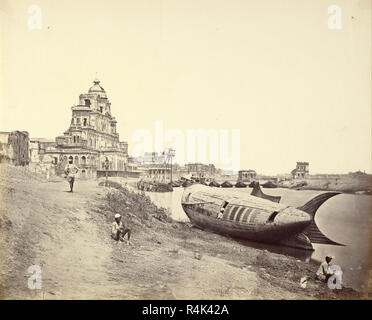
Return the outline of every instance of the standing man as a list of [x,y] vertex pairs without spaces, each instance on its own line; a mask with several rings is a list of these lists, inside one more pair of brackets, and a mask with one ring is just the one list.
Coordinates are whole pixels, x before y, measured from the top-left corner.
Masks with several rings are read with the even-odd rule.
[[70,188],[70,192],[72,193],[73,191],[73,187],[76,173],[77,174],[79,170],[79,168],[75,165],[73,164],[73,160],[69,158],[69,162],[66,167],[64,171],[64,172],[67,176],[67,181],[69,182]]
[[127,233],[127,244],[130,245],[131,245],[130,241],[131,231],[130,229],[125,226],[125,228],[121,220],[121,215],[119,214],[115,214],[114,219],[115,217],[115,220],[112,225],[111,237],[115,240],[118,241],[124,241],[124,237]]
[[325,261],[323,261],[319,267],[318,271],[316,273],[317,278],[322,281],[327,283],[329,278],[336,272],[330,272],[329,270],[330,264],[332,259],[334,259],[334,256],[330,255],[328,255],[325,257]]
[[110,163],[107,157],[106,158],[104,163],[105,175],[106,177],[105,184],[106,188],[108,185],[108,172],[110,165]]

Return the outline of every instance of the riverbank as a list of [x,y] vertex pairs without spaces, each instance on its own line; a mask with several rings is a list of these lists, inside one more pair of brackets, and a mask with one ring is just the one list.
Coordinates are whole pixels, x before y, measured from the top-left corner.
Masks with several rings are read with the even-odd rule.
[[308,190],[331,191],[335,191],[347,193],[368,194],[372,194],[372,176],[367,174],[358,177],[350,175],[344,175],[337,178],[321,179],[300,179],[284,180],[277,183],[278,187],[295,189],[298,190]]
[[[286,299],[360,299],[363,295],[350,289],[333,290],[313,279],[317,266],[291,257],[245,246],[232,239],[193,228],[187,223],[173,221],[165,210],[157,208],[146,195],[133,192],[114,183],[109,187],[99,186],[97,181],[77,181],[74,194],[67,192],[68,184],[64,180],[52,182],[42,181],[20,168],[0,165],[0,183],[2,202],[0,217],[1,234],[0,295],[1,299],[79,299],[83,298],[96,299]],[[131,229],[133,246],[128,246],[123,242],[115,242],[109,237],[113,215],[118,212],[123,215]],[[27,284],[29,275],[27,270],[30,265],[40,265],[42,272],[42,290],[29,290]],[[309,277],[306,289],[300,287],[300,279],[303,275]]]

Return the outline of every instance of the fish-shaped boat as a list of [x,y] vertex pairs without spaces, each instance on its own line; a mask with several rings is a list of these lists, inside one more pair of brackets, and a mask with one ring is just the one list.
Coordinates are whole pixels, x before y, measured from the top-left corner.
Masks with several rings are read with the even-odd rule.
[[242,239],[285,245],[304,249],[313,250],[312,243],[342,245],[327,238],[319,229],[314,220],[316,212],[323,203],[339,193],[335,192],[329,192],[318,195],[301,207],[297,208],[282,204],[260,197],[218,188],[212,188],[198,184],[185,188],[182,198],[182,206],[192,224],[200,228]]

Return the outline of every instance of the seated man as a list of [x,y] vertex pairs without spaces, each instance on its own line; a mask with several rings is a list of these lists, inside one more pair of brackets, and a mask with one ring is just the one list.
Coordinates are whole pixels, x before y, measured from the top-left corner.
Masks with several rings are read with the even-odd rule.
[[318,271],[316,273],[317,278],[322,281],[324,282],[328,282],[328,280],[334,273],[329,272],[329,268],[331,260],[335,257],[331,255],[327,255],[325,258],[325,262],[324,260],[319,267]]
[[121,220],[121,215],[119,214],[115,214],[115,220],[112,225],[112,229],[111,236],[114,240],[119,241],[124,241],[124,237],[127,233],[127,244],[130,245],[132,244],[130,242],[131,230],[125,227],[124,226]]

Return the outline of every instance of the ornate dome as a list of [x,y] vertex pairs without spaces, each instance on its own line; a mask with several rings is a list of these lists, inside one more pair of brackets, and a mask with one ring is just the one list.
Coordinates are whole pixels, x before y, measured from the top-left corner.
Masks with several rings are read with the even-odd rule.
[[102,97],[106,97],[106,93],[104,89],[99,85],[100,81],[97,79],[96,79],[92,82],[95,84],[91,87],[90,87],[88,92],[90,93],[94,93],[98,94]]

